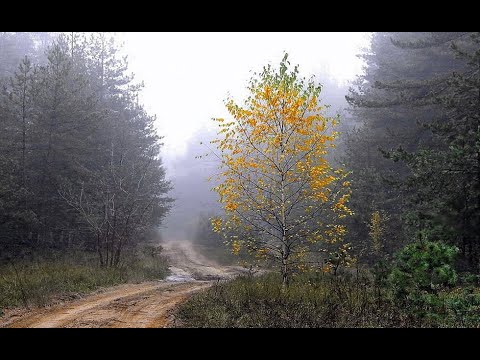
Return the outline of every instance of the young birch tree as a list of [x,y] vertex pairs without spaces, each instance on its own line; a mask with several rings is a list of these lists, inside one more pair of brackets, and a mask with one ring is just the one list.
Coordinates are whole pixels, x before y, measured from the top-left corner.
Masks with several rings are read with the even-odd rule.
[[347,174],[343,169],[333,169],[326,157],[338,133],[331,129],[337,124],[336,119],[323,117],[322,112],[324,106],[319,105],[320,86],[315,86],[313,80],[299,79],[298,66],[290,71],[286,53],[277,72],[269,65],[259,74],[254,74],[248,88],[250,95],[241,107],[231,99],[227,99],[226,106],[233,119],[229,122],[221,118],[214,119],[220,125],[219,138],[211,142],[217,147],[215,153],[220,159],[219,185],[215,187],[225,211],[225,217],[212,219],[213,230],[223,233],[235,254],[243,248],[258,258],[273,259],[280,266],[284,284],[287,285],[292,269],[306,266],[307,254],[314,249],[319,250],[319,244],[331,244],[340,242],[347,229],[338,220],[352,214],[347,204],[350,195],[349,182],[344,180]]

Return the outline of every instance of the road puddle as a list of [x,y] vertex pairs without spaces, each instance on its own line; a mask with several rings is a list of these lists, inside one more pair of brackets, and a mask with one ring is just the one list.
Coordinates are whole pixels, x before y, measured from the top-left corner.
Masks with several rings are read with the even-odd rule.
[[188,273],[182,269],[171,266],[170,269],[171,274],[165,278],[166,281],[175,282],[186,282],[195,281],[195,279]]
[[188,275],[170,275],[165,278],[166,281],[175,282],[185,282],[194,281],[196,280],[192,277]]

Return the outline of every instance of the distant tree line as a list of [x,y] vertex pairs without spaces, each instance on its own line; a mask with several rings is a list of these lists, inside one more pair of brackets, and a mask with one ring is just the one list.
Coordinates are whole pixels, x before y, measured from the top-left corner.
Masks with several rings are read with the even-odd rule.
[[4,80],[14,74],[17,69],[20,62],[26,55],[36,64],[45,65],[46,59],[45,50],[51,43],[56,36],[56,33],[42,32],[0,32],[0,77]]
[[347,96],[352,116],[357,123],[356,129],[346,137],[344,160],[347,169],[352,171],[352,195],[350,205],[355,214],[350,221],[348,239],[364,259],[373,263],[380,257],[388,257],[407,243],[414,241],[444,241],[460,248],[459,266],[463,269],[478,272],[480,259],[480,33],[467,32],[405,33],[373,33],[371,47],[362,54],[366,64],[364,74],[358,77]]
[[97,252],[101,266],[118,266],[125,250],[146,239],[153,227],[159,224],[170,208],[171,200],[166,195],[170,188],[159,154],[161,141],[154,128],[155,117],[148,114],[137,98],[144,84],[136,84],[128,71],[126,58],[119,55],[119,48],[112,37],[104,33],[60,35],[49,42],[36,33],[2,33],[0,37],[0,47],[12,49],[7,52],[0,50],[0,74],[1,78],[0,109],[0,255],[19,256],[34,249],[65,249],[72,246]]

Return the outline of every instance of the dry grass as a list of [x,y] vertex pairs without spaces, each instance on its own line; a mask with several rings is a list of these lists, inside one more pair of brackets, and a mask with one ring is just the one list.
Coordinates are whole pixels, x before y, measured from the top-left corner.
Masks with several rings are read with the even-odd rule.
[[397,301],[388,287],[377,287],[368,274],[358,275],[350,273],[344,273],[336,277],[331,275],[318,273],[303,274],[295,277],[288,288],[283,288],[279,274],[270,273],[257,277],[241,277],[229,282],[220,283],[205,291],[195,295],[181,306],[177,314],[179,322],[186,327],[314,327],[480,327],[480,292],[479,288],[460,287],[438,294],[434,299],[420,304]]
[[129,257],[122,267],[116,268],[103,268],[98,266],[93,254],[79,253],[74,256],[63,257],[38,258],[34,261],[10,262],[0,267],[0,310],[7,307],[30,306],[43,306],[49,303],[53,297],[66,296],[88,293],[100,287],[106,287],[128,282],[139,282],[156,279],[163,279],[168,273],[168,266],[165,257],[152,253],[141,252]]

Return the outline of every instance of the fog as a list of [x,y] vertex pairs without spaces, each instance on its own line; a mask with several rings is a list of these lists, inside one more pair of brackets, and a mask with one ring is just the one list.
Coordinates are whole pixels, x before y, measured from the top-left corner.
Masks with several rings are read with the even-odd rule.
[[145,82],[145,88],[140,98],[148,111],[157,116],[156,124],[159,134],[164,135],[162,154],[168,177],[175,187],[171,194],[176,200],[161,229],[164,239],[183,239],[191,237],[199,215],[213,213],[219,210],[216,195],[209,190],[214,186],[206,180],[215,172],[215,161],[211,158],[195,159],[208,151],[204,144],[214,137],[216,131],[211,117],[228,117],[223,101],[229,95],[241,101],[247,94],[246,85],[253,72],[259,72],[267,63],[276,66],[287,51],[291,64],[300,64],[300,74],[305,77],[315,76],[316,80],[323,85],[322,98],[323,102],[330,105],[329,114],[343,114],[344,125],[348,125],[345,96],[350,81],[362,71],[362,61],[356,56],[368,43],[370,34],[366,33],[118,33],[118,37],[124,41],[124,52],[128,55],[129,65],[137,80]]
[[479,327],[480,280],[480,32],[272,33],[214,33],[0,32],[0,328],[7,327],[410,327]]

